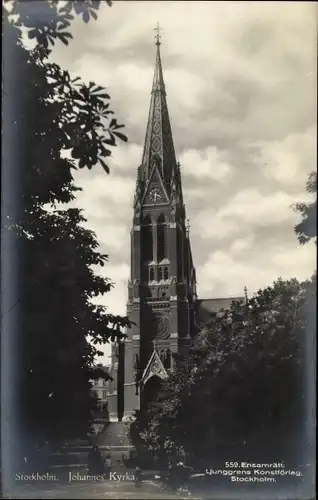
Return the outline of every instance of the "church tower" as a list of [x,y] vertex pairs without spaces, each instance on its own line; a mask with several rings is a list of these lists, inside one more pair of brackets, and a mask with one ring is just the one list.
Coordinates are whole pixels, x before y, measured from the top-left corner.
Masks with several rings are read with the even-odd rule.
[[[158,33],[156,37],[156,58],[149,113],[141,165],[137,168],[137,176],[133,207],[133,216],[131,234],[131,267],[128,291],[127,315],[132,323],[132,328],[127,330],[127,338],[113,362],[118,366],[117,396],[119,404],[119,416],[132,414],[136,409],[142,409],[153,394],[161,379],[165,378],[173,363],[173,354],[185,352],[194,333],[194,310],[196,298],[196,278],[192,258],[181,180],[181,168],[176,158],[167,104],[160,50],[160,38]],[[114,415],[114,403],[111,410]]]

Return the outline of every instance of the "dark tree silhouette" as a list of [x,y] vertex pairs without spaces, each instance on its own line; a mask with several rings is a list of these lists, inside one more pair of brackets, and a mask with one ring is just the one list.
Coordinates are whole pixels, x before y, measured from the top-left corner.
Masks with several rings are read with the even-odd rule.
[[[101,253],[94,233],[82,226],[86,219],[81,211],[64,206],[74,199],[79,189],[74,183],[73,172],[79,168],[92,168],[99,163],[109,173],[105,159],[111,155],[111,148],[116,145],[116,139],[127,141],[110,107],[110,98],[107,90],[91,82],[88,86],[79,78],[71,79],[69,73],[48,60],[51,45],[58,39],[67,45],[72,36],[67,30],[77,14],[86,22],[97,17],[100,1],[62,2],[52,1],[30,2],[13,2],[13,9],[3,9],[3,57],[4,61],[3,104],[3,143],[2,162],[4,195],[2,202],[2,247],[5,270],[3,274],[2,331],[6,359],[11,360],[3,367],[8,389],[15,392],[7,409],[7,422],[20,448],[49,441],[58,441],[86,435],[91,423],[96,402],[92,396],[90,380],[99,376],[94,368],[96,355],[101,354],[98,345],[120,338],[128,320],[111,314],[102,306],[92,304],[93,297],[110,292],[113,285],[107,278],[101,277],[94,271],[107,262],[108,256]],[[27,50],[22,43],[22,28],[28,30],[28,36],[37,42],[34,50]]]
[[178,358],[156,401],[149,410],[147,417],[138,414],[131,435],[140,452],[152,451],[167,457],[184,450],[198,460],[218,457],[222,462],[222,450],[228,454],[230,449],[234,457],[235,446],[240,447],[241,454],[246,443],[253,446],[254,460],[256,456],[264,459],[266,446],[272,446],[272,459],[278,451],[273,448],[285,439],[292,446],[291,435],[299,437],[304,413],[302,394],[304,385],[305,369],[304,358],[306,323],[306,307],[311,299],[312,283],[299,284],[296,280],[284,281],[279,279],[272,286],[260,291],[245,304],[234,302],[230,310],[219,313],[196,338],[188,356],[184,358]]
[[295,204],[293,208],[297,212],[301,213],[301,221],[295,226],[295,230],[299,243],[302,245],[309,242],[312,238],[316,239],[317,235],[317,172],[314,171],[310,173],[306,186],[307,192],[313,194],[315,197],[312,202],[308,203],[299,203]]

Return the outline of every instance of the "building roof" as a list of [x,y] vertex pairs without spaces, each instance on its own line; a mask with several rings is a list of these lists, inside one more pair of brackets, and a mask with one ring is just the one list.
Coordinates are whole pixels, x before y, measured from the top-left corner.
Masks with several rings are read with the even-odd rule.
[[99,364],[94,367],[94,371],[96,372],[98,378],[105,378],[105,380],[113,380],[112,376],[110,374],[111,369],[111,365],[103,365]]
[[196,305],[197,303],[197,319],[198,323],[207,323],[211,318],[211,316],[223,309],[224,310],[229,309],[233,301],[245,301],[244,297],[220,297],[222,298],[201,299],[197,300]]

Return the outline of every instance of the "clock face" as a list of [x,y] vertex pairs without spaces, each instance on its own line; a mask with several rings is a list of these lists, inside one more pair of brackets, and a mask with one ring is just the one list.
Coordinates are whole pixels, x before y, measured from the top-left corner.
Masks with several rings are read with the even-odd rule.
[[162,196],[159,189],[158,188],[154,188],[150,190],[149,195],[150,200],[156,202],[161,200],[162,198]]

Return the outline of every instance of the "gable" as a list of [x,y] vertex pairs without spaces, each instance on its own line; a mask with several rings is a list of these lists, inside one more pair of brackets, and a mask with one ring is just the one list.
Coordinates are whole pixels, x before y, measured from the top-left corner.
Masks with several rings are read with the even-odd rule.
[[163,380],[167,378],[168,376],[166,371],[156,349],[155,348],[144,371],[141,380],[141,385],[145,385],[149,379],[153,376],[157,376]]
[[142,202],[142,204],[147,205],[160,204],[164,203],[168,203],[169,201],[166,190],[163,183],[157,164],[154,164],[150,177]]

